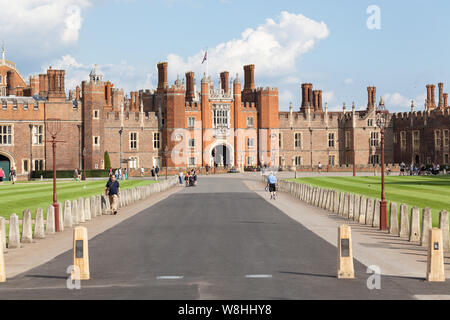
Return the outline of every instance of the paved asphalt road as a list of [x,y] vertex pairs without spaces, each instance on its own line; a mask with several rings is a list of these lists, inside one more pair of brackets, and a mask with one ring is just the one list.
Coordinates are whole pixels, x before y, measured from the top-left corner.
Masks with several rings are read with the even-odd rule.
[[[71,265],[72,253],[66,252],[48,263],[0,284],[0,299],[230,299],[410,299],[416,294],[446,293],[442,285],[428,284],[421,279],[382,277],[382,290],[369,290],[366,285],[366,267],[355,261],[355,270],[359,279],[345,281],[336,279],[336,248],[303,227],[246,187],[242,180],[229,178],[205,178],[200,179],[198,187],[186,188],[91,240],[89,245],[91,280],[82,282],[82,290],[67,290],[66,285],[66,268]],[[167,279],[162,277],[181,277]]]

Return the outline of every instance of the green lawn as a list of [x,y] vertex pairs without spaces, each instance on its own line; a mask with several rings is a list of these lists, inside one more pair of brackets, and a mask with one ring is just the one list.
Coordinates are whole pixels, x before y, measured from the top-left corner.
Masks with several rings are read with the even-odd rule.
[[[14,186],[10,182],[5,182],[0,185],[0,197],[1,201],[0,210],[0,217],[8,219],[11,214],[16,213],[20,219],[22,219],[23,211],[28,208],[32,212],[33,219],[37,208],[44,209],[44,216],[46,216],[47,207],[53,202],[53,182],[47,182],[16,183]],[[82,197],[84,198],[103,193],[107,179],[103,180],[77,182],[71,181],[63,181],[57,182],[57,191],[58,201],[64,205],[64,200],[73,200]],[[121,189],[127,189],[139,186],[147,185],[156,182],[152,180],[128,180],[124,181],[119,181]]]
[[[433,226],[438,227],[439,212],[442,210],[450,211],[450,176],[390,176],[385,178],[385,191],[387,202],[396,202],[399,208],[402,203],[407,204],[410,210],[413,206],[417,206],[421,210],[426,207],[432,208],[433,218]],[[317,178],[305,178],[293,179],[289,180],[301,183],[363,195],[374,198],[381,199],[381,177],[319,177]]]

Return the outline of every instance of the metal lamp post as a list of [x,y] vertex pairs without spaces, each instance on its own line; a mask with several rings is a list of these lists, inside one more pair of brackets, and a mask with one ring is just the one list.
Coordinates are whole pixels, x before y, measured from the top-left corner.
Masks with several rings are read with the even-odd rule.
[[86,147],[84,147],[83,150],[83,175],[82,180],[85,181],[86,179]]
[[382,177],[381,186],[381,192],[380,215],[380,230],[387,230],[387,204],[385,196],[385,157],[384,153],[385,137],[385,130],[388,124],[387,123],[388,111],[386,110],[382,97],[379,102],[377,125],[380,129],[381,139],[381,179]]
[[29,178],[30,182],[32,180],[33,162],[33,151],[32,153],[33,147],[32,149],[33,143],[33,132],[32,134],[33,125],[31,124],[29,124],[30,132],[30,165],[29,174]]
[[59,225],[59,205],[57,200],[56,177],[56,151],[57,143],[61,143],[65,141],[57,141],[56,139],[58,134],[61,129],[61,124],[59,119],[48,119],[49,123],[48,124],[48,130],[52,139],[46,142],[52,143],[53,159],[53,201],[52,205],[54,208],[55,220],[55,228],[56,232],[60,232]]
[[168,147],[166,144],[164,151],[165,167],[165,177],[167,181],[168,178],[168,158],[167,160],[168,154]]
[[[119,140],[120,148],[120,152],[119,167],[123,166],[122,165],[123,160],[122,157],[122,137],[123,129],[122,127],[119,131],[120,141]],[[128,167],[127,165],[127,169],[128,171]]]

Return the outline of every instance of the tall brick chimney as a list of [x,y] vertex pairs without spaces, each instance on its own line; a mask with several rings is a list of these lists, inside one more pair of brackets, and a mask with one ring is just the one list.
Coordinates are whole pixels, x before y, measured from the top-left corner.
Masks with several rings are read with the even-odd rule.
[[80,99],[80,88],[78,85],[76,88],[76,93],[75,98],[78,102]]
[[435,87],[436,87],[435,85],[431,85],[431,97],[432,107],[434,108],[436,107],[435,96]]
[[318,103],[319,97],[318,99],[319,93],[319,91],[317,90],[313,90],[313,105],[314,111],[317,111],[318,109]]
[[308,92],[307,85],[308,84],[304,83],[301,85],[302,93],[302,99],[301,110],[302,110],[306,109],[307,105],[307,100],[308,102],[307,96],[308,98]]
[[448,93],[444,93],[443,96],[443,98],[444,102],[443,100],[444,106],[444,108],[447,108],[448,106]]
[[376,93],[377,89],[374,85],[374,87],[372,87],[372,105],[375,107],[377,104],[377,95]]
[[322,102],[322,90],[319,90],[318,93],[318,109],[319,111],[323,111]]
[[166,62],[162,62],[157,65],[158,69],[158,90],[163,89],[168,87],[168,77],[167,73],[168,67],[168,63]]
[[375,108],[376,104],[377,104],[376,99],[376,87],[367,87],[368,95],[368,106],[367,104],[368,109],[372,109]]
[[229,72],[225,71],[220,74],[221,82],[221,89],[223,89],[225,93],[228,93],[229,91]]
[[194,72],[191,71],[186,73],[186,101],[188,101],[190,102],[194,100],[195,96],[195,90],[194,92],[195,85],[194,87],[195,82],[194,75],[195,77]]
[[244,79],[245,77],[244,91],[249,91],[255,89],[254,76],[255,65],[247,65],[245,66],[244,67]]
[[441,110],[444,106],[444,102],[443,99],[444,101],[443,93],[444,95],[443,88],[444,90],[444,85],[443,83],[439,83],[438,85],[439,89],[439,105],[438,105]]

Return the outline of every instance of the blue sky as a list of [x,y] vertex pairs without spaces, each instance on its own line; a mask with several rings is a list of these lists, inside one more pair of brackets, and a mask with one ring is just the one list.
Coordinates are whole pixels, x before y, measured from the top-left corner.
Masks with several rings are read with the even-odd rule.
[[[450,72],[447,54],[450,50],[447,33],[450,29],[450,24],[447,14],[450,10],[450,2],[443,0],[430,1],[324,0],[316,1],[194,0],[25,0],[0,0],[0,10],[4,15],[0,22],[0,38],[5,40],[8,58],[16,62],[23,76],[41,72],[50,65],[67,69],[67,89],[86,78],[93,64],[98,64],[106,79],[127,91],[154,88],[157,80],[156,65],[159,61],[169,61],[169,78],[171,82],[192,68],[199,82],[206,67],[200,65],[204,48],[209,47],[209,69],[213,80],[218,81],[218,72],[228,69],[234,76],[237,71],[243,79],[242,64],[255,63],[256,86],[275,86],[279,88],[281,110],[287,110],[290,100],[297,109],[301,101],[300,83],[309,82],[322,91],[331,111],[341,107],[343,102],[350,106],[353,100],[359,108],[367,104],[367,85],[377,85],[377,94],[385,97],[389,109],[393,111],[408,111],[411,99],[415,99],[417,110],[423,107],[426,83],[444,82],[447,88]],[[367,14],[367,7],[375,5],[381,10],[380,30],[371,30],[366,26],[371,14]]]

